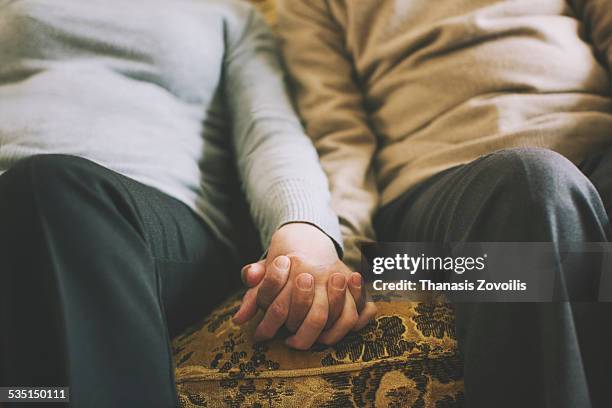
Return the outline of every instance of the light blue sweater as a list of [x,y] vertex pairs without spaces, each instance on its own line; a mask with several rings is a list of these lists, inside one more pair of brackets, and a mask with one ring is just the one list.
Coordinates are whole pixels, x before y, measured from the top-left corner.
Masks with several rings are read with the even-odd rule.
[[236,166],[264,247],[276,229],[286,222],[302,221],[314,224],[340,243],[338,221],[330,206],[327,182],[311,142],[305,135],[286,95],[274,39],[264,21],[250,5],[238,0],[0,0],[0,173],[25,157],[43,153],[63,153],[84,157],[162,191],[180,200],[196,211],[223,241],[232,246],[234,233],[242,227],[234,223],[227,211],[232,205],[229,186],[235,181]]

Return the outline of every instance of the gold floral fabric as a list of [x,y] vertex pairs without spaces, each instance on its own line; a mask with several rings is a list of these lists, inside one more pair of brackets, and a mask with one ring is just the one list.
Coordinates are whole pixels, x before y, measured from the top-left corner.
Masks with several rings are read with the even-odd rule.
[[[376,320],[357,333],[352,333],[335,346],[327,347],[318,345],[309,351],[298,351],[287,348],[283,341],[288,333],[281,334],[271,341],[259,343],[252,341],[255,328],[261,316],[242,326],[234,325],[230,320],[240,304],[241,294],[236,294],[203,320],[172,341],[177,388],[182,408],[217,407],[240,408],[301,407],[333,408],[368,407],[415,408],[457,408],[463,406],[462,366],[456,347],[453,310],[449,305],[439,300],[426,299],[422,302],[408,302],[395,297],[391,294],[379,294],[374,298],[379,310]],[[271,26],[276,26],[275,0],[250,0],[262,12]]]
[[444,302],[409,302],[395,298],[390,294],[375,297],[379,312],[376,319],[359,332],[348,335],[343,341],[332,347],[316,346],[309,351],[296,351],[286,347],[282,336],[267,342],[257,343],[252,340],[258,318],[240,327],[230,322],[240,303],[240,295],[232,297],[204,320],[173,341],[177,387],[182,407],[325,407],[329,408],[360,407],[395,407],[454,408],[462,406],[463,396],[462,365],[457,353],[452,308]]

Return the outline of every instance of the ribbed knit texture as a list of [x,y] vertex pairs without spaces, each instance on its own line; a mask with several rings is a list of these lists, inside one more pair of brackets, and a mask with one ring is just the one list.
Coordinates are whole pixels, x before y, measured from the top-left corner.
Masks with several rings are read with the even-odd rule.
[[[325,231],[336,231],[338,228],[338,221],[329,208],[327,211],[322,211],[328,204],[327,199],[318,192],[319,187],[313,184],[309,180],[303,179],[289,179],[280,181],[272,186],[269,192],[270,201],[274,204],[268,207],[261,207],[263,211],[257,215],[263,220],[268,220],[268,222],[261,222],[260,225],[266,225],[260,231],[262,241],[265,241],[280,226],[287,223],[298,221],[310,223]],[[283,206],[279,203],[286,203]]]
[[[577,163],[587,154],[612,144],[612,106],[609,68],[612,63],[612,3],[608,0],[307,0],[279,0],[278,27],[284,56],[294,87],[298,108],[321,156],[321,162],[330,179],[333,206],[340,217],[346,244],[372,237],[371,218],[378,204],[385,205],[418,183],[447,168],[469,162],[492,151],[513,147],[540,147],[556,150]],[[346,248],[348,258],[357,260],[356,247]]]
[[310,139],[306,137],[287,97],[275,39],[263,20],[248,3],[236,0],[143,0],[102,0],[12,1],[0,0],[0,173],[25,157],[45,153],[65,153],[87,158],[138,181],[154,187],[182,201],[197,212],[223,241],[232,247],[244,226],[236,224],[231,216],[238,174],[265,248],[275,230],[284,223],[298,221],[315,224],[341,245],[337,216],[331,211],[327,182]]

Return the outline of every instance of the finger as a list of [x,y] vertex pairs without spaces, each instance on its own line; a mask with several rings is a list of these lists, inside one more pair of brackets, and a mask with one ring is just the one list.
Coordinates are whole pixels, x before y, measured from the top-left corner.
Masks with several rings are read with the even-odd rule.
[[258,261],[260,262],[247,265],[241,270],[241,274],[242,282],[248,287],[252,287],[256,286],[260,283],[263,278],[265,274],[265,260]]
[[376,305],[372,302],[367,302],[362,310],[359,315],[359,319],[352,330],[354,331],[358,331],[365,327],[369,323],[374,319],[377,313],[377,309]]
[[262,320],[257,327],[254,335],[255,341],[262,341],[270,339],[274,337],[278,330],[287,320],[291,299],[292,285],[289,281],[282,290],[280,294],[276,297],[267,309]]
[[291,295],[291,303],[286,325],[289,330],[293,332],[296,332],[306,317],[312,305],[314,294],[314,278],[309,273],[300,273],[295,279],[295,281]]
[[330,328],[340,316],[342,312],[345,303],[347,282],[345,276],[340,273],[333,273],[328,280],[328,294],[329,310],[326,328]]
[[264,278],[263,279],[258,290],[257,301],[258,306],[264,309],[267,309],[285,286],[288,280],[290,265],[291,264],[290,259],[286,256],[280,256],[276,258],[267,266]]
[[233,317],[232,320],[235,324],[244,324],[256,315],[258,309],[256,301],[257,292],[257,288],[252,288],[246,291],[239,309]]
[[327,290],[325,282],[315,282],[315,292],[311,308],[296,334],[290,337],[286,340],[286,344],[290,347],[301,350],[307,350],[312,346],[323,330],[327,321],[329,309],[327,297]]
[[364,307],[366,303],[366,294],[365,285],[362,284],[363,280],[361,274],[354,272],[349,276],[348,283],[349,290],[355,302],[356,306],[358,312],[361,312]]
[[355,303],[351,295],[347,293],[345,295],[345,300],[341,315],[334,325],[329,329],[323,332],[317,341],[328,346],[335,344],[344,338],[355,326],[359,318]]

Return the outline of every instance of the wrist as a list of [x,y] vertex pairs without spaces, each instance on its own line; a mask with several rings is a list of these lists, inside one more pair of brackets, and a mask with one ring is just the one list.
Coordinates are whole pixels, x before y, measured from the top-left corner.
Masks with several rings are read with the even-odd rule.
[[326,264],[335,262],[339,259],[335,241],[321,230],[312,224],[301,222],[293,222],[282,225],[273,235],[270,246],[269,255],[277,256],[283,254],[291,254],[300,255],[310,260],[320,264]]

